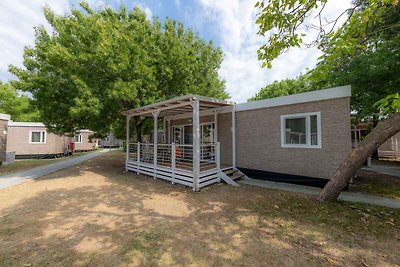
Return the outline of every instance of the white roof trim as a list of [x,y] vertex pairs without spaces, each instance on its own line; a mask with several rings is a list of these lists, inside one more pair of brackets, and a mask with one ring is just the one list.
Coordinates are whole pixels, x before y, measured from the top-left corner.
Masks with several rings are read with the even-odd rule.
[[19,122],[9,121],[8,124],[9,128],[11,125],[11,127],[15,126],[16,127],[45,127],[43,128],[47,127],[42,123],[32,122]]
[[93,131],[88,129],[80,129],[82,130],[78,130],[77,133],[93,133]]
[[5,120],[9,121],[11,117],[11,116],[7,114],[0,113],[0,120]]
[[313,91],[297,94],[279,97],[249,102],[238,104],[236,106],[236,112],[265,108],[295,104],[302,103],[332,99],[346,97],[351,97],[351,85],[346,85],[348,86],[344,86],[327,89]]

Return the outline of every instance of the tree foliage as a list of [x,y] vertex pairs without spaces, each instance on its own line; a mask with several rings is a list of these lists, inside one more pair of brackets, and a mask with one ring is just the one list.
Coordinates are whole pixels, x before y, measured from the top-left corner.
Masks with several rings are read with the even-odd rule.
[[309,81],[306,75],[301,75],[293,79],[286,79],[278,81],[274,81],[273,83],[267,85],[263,88],[253,97],[247,100],[249,101],[253,101],[270,98],[294,94],[315,90],[315,89]]
[[[117,128],[121,131],[124,119],[121,112],[127,109],[139,107],[150,103],[190,92],[222,98],[229,96],[224,90],[224,82],[219,79],[217,71],[222,60],[222,52],[211,43],[207,43],[181,24],[167,18],[163,24],[155,18],[153,22],[147,19],[145,13],[137,7],[129,11],[122,5],[119,11],[109,8],[96,11],[90,8],[88,4],[83,2],[80,9],[73,8],[70,15],[58,16],[48,8],[44,9],[46,19],[53,28],[53,32],[47,32],[42,25],[36,28],[35,47],[26,48],[24,54],[24,68],[10,66],[9,70],[20,79],[12,84],[20,90],[31,92],[39,108],[41,118],[49,129],[56,132],[69,133],[81,128],[88,128],[105,135],[111,128]],[[140,126],[144,120],[139,119],[135,123]]]
[[[309,83],[315,89],[351,84],[353,93],[352,102],[352,110],[357,113],[359,119],[377,115],[377,111],[373,104],[389,95],[399,91],[400,83],[398,72],[400,64],[400,34],[400,6],[398,1],[376,1],[354,0],[350,8],[346,9],[335,20],[329,20],[323,17],[323,13],[327,0],[317,1],[302,1],[284,0],[282,1],[272,1],[268,3],[260,2],[256,4],[260,11],[257,21],[260,27],[259,34],[264,35],[269,33],[268,42],[259,49],[259,59],[264,61],[266,66],[270,67],[273,60],[291,47],[300,46],[303,42],[306,34],[316,31],[316,37],[310,42],[304,45],[309,46],[317,45],[324,52],[316,68],[306,75]],[[316,25],[309,22],[310,17],[319,19]],[[337,28],[337,24],[340,19],[345,19],[344,24]],[[395,103],[399,100],[392,99]]]
[[30,99],[26,95],[20,94],[15,90],[15,88],[8,84],[4,84],[0,82],[0,113],[3,113],[11,115],[11,119],[15,121],[38,121],[39,117],[38,111],[36,109],[32,104]]

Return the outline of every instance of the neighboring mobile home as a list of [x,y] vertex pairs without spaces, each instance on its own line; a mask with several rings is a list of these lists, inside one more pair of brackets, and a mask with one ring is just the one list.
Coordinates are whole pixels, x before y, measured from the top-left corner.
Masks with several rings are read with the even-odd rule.
[[65,135],[59,135],[48,132],[46,127],[43,123],[29,122],[16,122],[9,120],[7,124],[7,128],[6,151],[9,153],[15,153],[15,158],[27,158],[38,157],[40,158],[55,157],[66,155],[71,152],[71,144],[74,143],[74,151],[88,151],[97,149],[97,140],[90,141],[89,136],[93,134],[93,132],[89,130],[79,130],[73,138]]
[[91,137],[94,133],[93,131],[89,130],[80,130],[75,134],[74,139],[75,146],[74,150],[79,152],[82,151],[87,151],[96,150],[98,147],[98,142],[99,140],[95,138],[91,138]]
[[[129,143],[130,132],[126,132],[129,145],[126,157],[126,170],[145,174],[190,186],[195,190],[223,179],[229,183],[234,184],[228,174],[244,172],[247,176],[282,181],[323,186],[333,174],[351,150],[350,125],[350,101],[351,91],[350,86],[334,88],[239,104],[207,97],[190,95],[180,97],[131,110],[125,112],[128,129],[131,116],[149,116],[154,118],[154,132],[157,136],[159,118],[163,118],[165,142],[143,144]],[[160,140],[156,135],[152,140]]]
[[68,146],[74,140],[70,137],[57,135],[52,133],[47,132],[46,126],[42,123],[28,122],[19,122],[9,121],[8,126],[7,151],[14,151],[16,158],[45,157],[49,157],[60,156],[68,153]]
[[7,152],[7,139],[8,127],[8,123],[10,119],[10,115],[0,113],[0,165],[13,163],[15,158],[14,152]]
[[104,147],[102,148],[107,148],[118,147],[122,146],[122,140],[115,137],[115,136],[111,131],[106,137],[106,138],[100,140],[99,142],[99,146]]

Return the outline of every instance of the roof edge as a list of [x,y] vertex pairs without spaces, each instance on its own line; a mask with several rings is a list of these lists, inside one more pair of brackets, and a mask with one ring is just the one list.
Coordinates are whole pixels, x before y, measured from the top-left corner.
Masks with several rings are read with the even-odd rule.
[[9,121],[11,118],[11,116],[7,114],[1,113],[0,114],[0,120],[4,120]]
[[310,102],[326,100],[345,97],[351,97],[351,85],[343,86],[325,89],[312,91],[291,95],[272,98],[261,100],[249,102],[241,103],[236,105],[236,111],[242,111],[258,109],[280,106]]

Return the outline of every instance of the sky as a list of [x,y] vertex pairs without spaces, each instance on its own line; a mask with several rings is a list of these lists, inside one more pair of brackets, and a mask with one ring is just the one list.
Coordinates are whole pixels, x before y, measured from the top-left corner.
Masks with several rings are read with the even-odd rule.
[[[255,23],[257,11],[254,7],[256,0],[167,0],[163,1],[151,0],[90,0],[86,2],[93,8],[101,8],[105,6],[119,7],[122,1],[129,9],[138,6],[143,9],[150,20],[154,15],[162,20],[168,17],[178,20],[208,41],[212,40],[215,46],[220,46],[224,54],[224,58],[219,73],[220,77],[226,81],[226,89],[233,101],[240,103],[255,95],[262,87],[277,80],[296,77],[310,68],[314,67],[321,53],[317,48],[294,48],[273,61],[273,69],[261,68],[261,63],[257,58],[257,49],[267,41],[266,37],[261,37],[256,34],[258,29]],[[0,0],[0,81],[6,82],[17,78],[7,71],[10,64],[22,66],[23,47],[34,45],[34,26],[44,25],[48,31],[52,31],[43,14],[43,7],[47,5],[58,14],[68,14],[71,6],[79,5],[79,0]],[[325,16],[332,19],[350,5],[350,0],[330,0],[325,10]],[[314,33],[308,33],[311,39]]]

